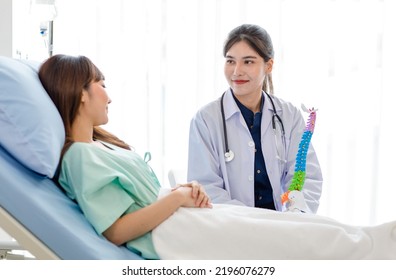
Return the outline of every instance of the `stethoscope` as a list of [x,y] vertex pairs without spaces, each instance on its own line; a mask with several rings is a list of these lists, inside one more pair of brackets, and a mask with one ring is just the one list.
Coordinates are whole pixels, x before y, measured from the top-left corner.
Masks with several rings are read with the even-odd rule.
[[[278,138],[276,134],[276,123],[277,121],[280,125],[281,131],[281,136],[283,144],[283,150],[286,151],[285,131],[282,119],[280,117],[277,113],[277,112],[273,99],[269,94],[265,92],[269,99],[271,103],[273,109],[273,113],[271,123],[272,123],[272,127],[275,137],[275,141],[277,153],[277,159],[284,163],[286,162],[285,158],[281,156],[281,150],[282,148],[277,138]],[[228,136],[225,117],[224,108],[224,96],[226,92],[224,92],[221,97],[221,111],[223,126],[224,134],[225,152],[224,156],[226,162],[230,162],[234,159],[235,155],[233,151],[229,149],[228,140]]]

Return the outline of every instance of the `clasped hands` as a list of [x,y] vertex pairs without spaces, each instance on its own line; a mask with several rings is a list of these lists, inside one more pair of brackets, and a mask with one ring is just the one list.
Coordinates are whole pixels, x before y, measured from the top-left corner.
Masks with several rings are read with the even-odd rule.
[[204,187],[196,181],[191,181],[191,182],[183,184],[179,184],[172,188],[172,191],[177,191],[183,193],[183,194],[186,199],[186,200],[183,206],[188,207],[211,208],[212,208],[212,206],[211,201],[209,197],[206,193]]

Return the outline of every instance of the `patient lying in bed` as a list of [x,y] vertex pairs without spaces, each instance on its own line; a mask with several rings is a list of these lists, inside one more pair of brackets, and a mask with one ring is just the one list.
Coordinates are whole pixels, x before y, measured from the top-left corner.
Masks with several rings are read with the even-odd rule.
[[212,205],[202,186],[195,182],[180,185],[159,195],[161,188],[156,176],[143,159],[130,149],[128,145],[109,133],[97,127],[107,122],[107,108],[110,101],[106,93],[102,74],[90,60],[85,57],[76,57],[57,55],[47,60],[40,68],[39,75],[41,81],[59,111],[65,126],[66,140],[57,180],[69,197],[77,201],[85,215],[97,232],[116,244],[125,244],[131,250],[149,259],[364,259],[396,259],[396,222],[370,227],[360,227],[344,225],[334,220],[320,216],[298,213],[283,213],[262,209],[229,205]]

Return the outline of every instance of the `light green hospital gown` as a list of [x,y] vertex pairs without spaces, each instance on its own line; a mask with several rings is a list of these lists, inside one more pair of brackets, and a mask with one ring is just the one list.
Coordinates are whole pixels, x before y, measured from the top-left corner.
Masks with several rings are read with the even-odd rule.
[[[127,150],[105,143],[110,149],[103,149],[92,144],[77,142],[72,145],[64,156],[60,173],[59,182],[69,197],[77,201],[83,212],[98,234],[102,234],[110,226],[122,215],[138,210],[156,201],[160,187],[160,183],[151,169],[139,155],[132,151]],[[129,241],[126,245],[129,249],[148,259],[159,259],[153,245],[150,232],[134,240]]]

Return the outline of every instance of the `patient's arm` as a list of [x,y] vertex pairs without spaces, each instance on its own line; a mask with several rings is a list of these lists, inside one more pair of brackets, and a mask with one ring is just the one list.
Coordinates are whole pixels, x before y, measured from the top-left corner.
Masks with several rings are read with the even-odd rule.
[[[203,199],[201,193],[191,186],[191,184],[185,184],[188,186],[179,186],[167,195],[148,206],[134,212],[126,214],[117,220],[107,229],[102,233],[108,240],[117,245],[120,245],[139,237],[154,229],[176,211],[180,207],[195,207],[210,208],[211,205],[206,194],[203,192]],[[198,205],[195,204],[199,201]]]

